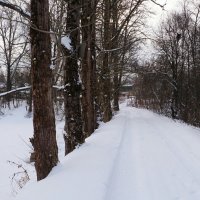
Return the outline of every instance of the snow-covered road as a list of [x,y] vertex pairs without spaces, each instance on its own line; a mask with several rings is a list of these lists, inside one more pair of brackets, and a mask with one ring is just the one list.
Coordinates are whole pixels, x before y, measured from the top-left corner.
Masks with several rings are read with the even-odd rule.
[[105,200],[171,200],[200,200],[200,194],[200,132],[184,124],[176,123],[169,119],[154,114],[148,111],[127,108],[123,110],[126,117],[126,125],[123,132],[122,142],[119,147],[119,154],[117,155],[110,180],[109,188],[107,190]]
[[58,199],[63,200],[67,199],[72,200],[200,200],[200,130],[196,128],[179,123],[145,110],[127,107],[123,107],[111,122],[101,125],[99,129],[90,137],[86,141],[86,143],[66,157],[62,159],[60,163],[46,179],[38,183],[30,184],[18,196],[17,200],[33,200],[37,199],[50,200]]

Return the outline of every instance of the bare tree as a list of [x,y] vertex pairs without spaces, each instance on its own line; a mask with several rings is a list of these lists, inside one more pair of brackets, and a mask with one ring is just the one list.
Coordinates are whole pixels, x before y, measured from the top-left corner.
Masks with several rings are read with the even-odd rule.
[[198,111],[200,95],[199,90],[199,74],[200,58],[199,54],[200,44],[200,25],[199,16],[200,10],[198,4],[193,4],[189,1],[184,1],[181,12],[171,13],[165,21],[161,25],[160,31],[157,33],[155,45],[158,54],[156,58],[153,60],[141,70],[137,80],[137,86],[138,88],[136,93],[138,105],[149,108],[167,115],[175,119],[179,119],[197,126],[200,126],[200,116]]
[[[6,87],[7,91],[11,91],[12,87],[13,78],[17,69],[21,63],[21,62],[23,58],[27,52],[27,43],[24,37],[22,36],[24,35],[22,27],[20,23],[19,17],[17,16],[13,10],[7,9],[9,10],[4,10],[1,12],[0,21],[0,36],[2,40],[2,42],[0,45],[0,49],[1,65],[6,68]],[[9,94],[7,97],[9,98]]]
[[33,113],[34,137],[32,140],[35,152],[35,164],[37,175],[37,179],[40,180],[46,177],[54,166],[56,166],[58,161],[58,150],[56,140],[55,119],[53,106],[52,89],[52,72],[50,67],[51,63],[51,49],[50,34],[48,33],[50,30],[49,5],[48,0],[31,0],[31,21],[37,29],[41,29],[39,31],[31,28],[31,54],[32,76],[32,82],[33,104],[34,108]]
[[78,48],[80,44],[80,32],[79,28],[80,20],[80,0],[72,0],[67,3],[67,12],[68,14],[66,20],[66,30],[65,35],[62,39],[63,50],[65,58],[64,73],[64,93],[65,115],[65,125],[64,129],[66,133],[64,136],[65,142],[65,154],[67,154],[74,150],[76,146],[81,144],[84,142],[83,127],[82,115],[81,110],[81,84],[79,71],[78,58]]
[[82,13],[81,22],[82,30],[81,28],[82,38],[81,59],[81,73],[83,89],[82,94],[82,111],[84,123],[84,131],[85,137],[86,137],[92,134],[96,126],[96,122],[95,101],[96,79],[96,65],[95,58],[96,60],[95,40],[96,36],[95,38],[96,31],[95,33],[96,19],[96,11],[97,1],[95,0],[82,0]]

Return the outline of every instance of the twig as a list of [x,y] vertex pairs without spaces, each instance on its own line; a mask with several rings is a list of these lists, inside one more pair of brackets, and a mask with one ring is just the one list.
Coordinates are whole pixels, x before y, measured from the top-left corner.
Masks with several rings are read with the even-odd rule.
[[158,3],[154,0],[152,0],[150,1],[159,6],[164,10],[164,6],[165,7],[167,3],[163,4],[163,5],[159,3]]
[[4,1],[0,1],[0,6],[9,8],[16,11],[18,13],[22,16],[30,20],[30,15],[27,14],[27,12],[26,14],[24,10],[17,5],[9,3],[7,3]]

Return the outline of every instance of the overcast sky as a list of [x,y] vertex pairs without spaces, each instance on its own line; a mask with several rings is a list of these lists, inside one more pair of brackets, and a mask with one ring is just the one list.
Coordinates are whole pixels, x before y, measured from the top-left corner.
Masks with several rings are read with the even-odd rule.
[[[180,2],[184,0],[157,0],[155,1],[162,5],[164,5],[166,2],[165,9],[166,10],[162,10],[159,6],[152,3],[153,2],[149,3],[149,7],[151,10],[151,11],[155,13],[154,15],[150,15],[147,20],[148,27],[146,31],[145,29],[146,34],[151,38],[154,30],[155,32],[159,24],[166,16],[166,15],[174,10],[177,10],[181,7],[178,5],[182,4]],[[148,60],[152,55],[153,49],[150,39],[149,41],[147,41],[146,45],[142,47],[142,49],[139,54],[141,59],[144,61],[144,60]]]
[[164,5],[166,2],[165,9],[166,10],[163,10],[158,6],[152,3],[150,3],[151,11],[152,11],[156,14],[155,15],[151,15],[149,19],[149,23],[154,26],[156,26],[159,22],[160,20],[166,16],[166,14],[174,10],[178,10],[179,8],[179,7],[181,0],[156,0],[156,2],[161,3],[159,4]]

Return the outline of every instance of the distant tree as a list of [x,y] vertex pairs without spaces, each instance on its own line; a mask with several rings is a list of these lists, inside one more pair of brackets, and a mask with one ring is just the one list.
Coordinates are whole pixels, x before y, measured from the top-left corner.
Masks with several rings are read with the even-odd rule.
[[[0,45],[0,55],[1,61],[0,61],[2,68],[3,66],[6,70],[6,90],[9,91],[13,88],[12,87],[13,78],[17,69],[21,63],[25,54],[27,53],[27,43],[24,37],[23,36],[23,31],[22,26],[21,26],[19,17],[17,16],[13,10],[9,9],[3,9],[0,15],[0,37],[2,42]],[[9,95],[7,97],[9,102]]]
[[0,81],[1,83],[5,83],[6,81],[5,75],[3,71],[3,70],[0,69]]
[[136,92],[137,102],[139,106],[146,107],[167,115],[175,119],[180,119],[188,123],[190,123],[196,126],[200,126],[200,115],[198,111],[200,98],[199,86],[200,82],[200,56],[199,52],[200,46],[200,10],[199,5],[188,1],[184,1],[181,11],[171,13],[162,23],[159,30],[156,35],[155,43],[155,47],[157,51],[157,57],[151,60],[148,64],[143,66],[138,72],[139,75],[136,82],[138,87]]
[[65,22],[67,15],[67,11],[66,13],[67,8],[67,4],[66,4],[65,0],[51,0],[50,3],[50,28],[53,33],[54,31],[54,34],[51,34],[52,50],[52,64],[53,72],[54,84],[61,84],[63,79],[63,68],[64,62],[62,49],[61,42],[62,35],[65,34],[66,26],[66,22]]

